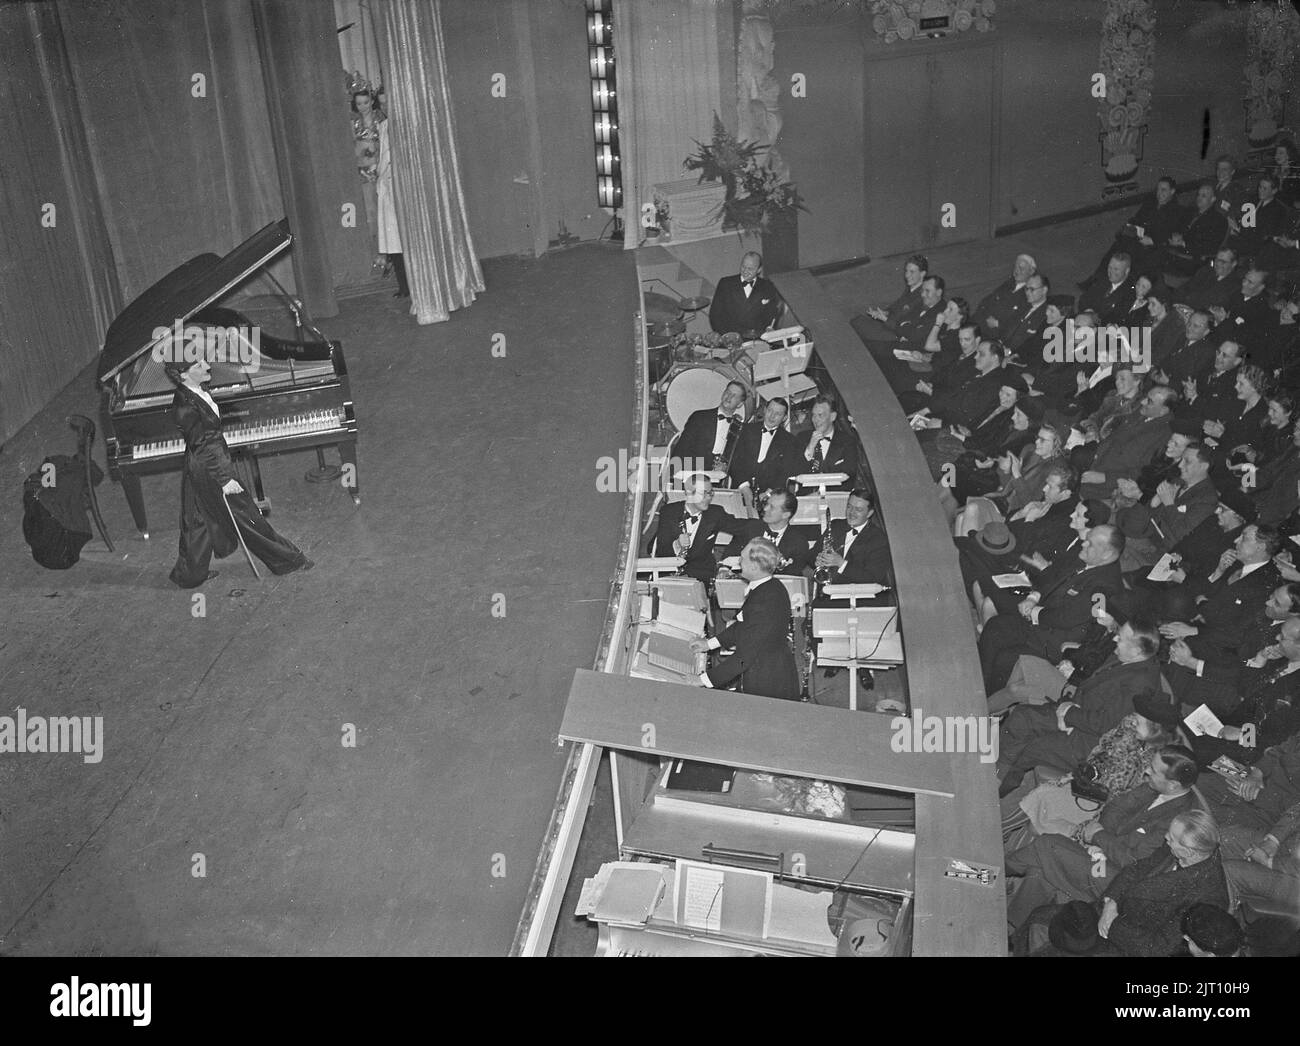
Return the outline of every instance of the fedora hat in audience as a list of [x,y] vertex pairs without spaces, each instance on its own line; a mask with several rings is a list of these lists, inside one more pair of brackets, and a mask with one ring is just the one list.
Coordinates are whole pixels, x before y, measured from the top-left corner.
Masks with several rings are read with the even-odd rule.
[[1121,509],[1115,514],[1115,524],[1127,538],[1140,538],[1148,535],[1151,531],[1151,514],[1147,506],[1139,504]]
[[1133,699],[1134,711],[1151,721],[1171,729],[1180,725],[1183,720],[1179,704],[1161,690],[1147,689],[1136,694]]
[[1252,498],[1239,489],[1229,488],[1219,494],[1219,503],[1236,513],[1246,524],[1253,524],[1258,518],[1258,509]]
[[1097,930],[1099,917],[1095,908],[1086,902],[1076,900],[1066,904],[1052,917],[1048,930],[1048,936],[1052,945],[1061,952],[1075,956],[1089,956],[1100,950],[1104,943]]
[[975,541],[980,547],[994,555],[1002,555],[1012,552],[1016,546],[1016,540],[1004,522],[996,521],[986,524],[975,536]]

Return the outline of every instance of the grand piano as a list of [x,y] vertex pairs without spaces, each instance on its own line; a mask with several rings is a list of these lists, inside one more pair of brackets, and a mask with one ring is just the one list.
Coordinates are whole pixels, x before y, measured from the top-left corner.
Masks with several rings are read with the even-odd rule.
[[[163,353],[154,351],[165,339],[154,335],[161,328],[214,328],[247,332],[258,326],[238,312],[216,304],[291,246],[292,237],[285,219],[269,224],[226,255],[202,254],[181,265],[136,298],[109,326],[96,377],[103,393],[103,421],[109,474],[122,485],[138,530],[146,540],[150,535],[140,476],[181,470],[184,462],[185,445],[170,414],[174,388],[164,372]],[[257,327],[257,354],[246,340],[235,346],[227,342],[226,360],[213,362],[209,391],[220,409],[223,431],[241,478],[265,511],[269,509],[258,466],[258,456],[314,448],[320,463],[308,479],[338,478],[357,505],[360,500],[356,466],[357,422],[341,343],[327,340],[311,323],[300,304],[275,283],[282,301],[293,316],[297,339],[279,338]],[[326,467],[323,450],[337,447],[341,466]]]

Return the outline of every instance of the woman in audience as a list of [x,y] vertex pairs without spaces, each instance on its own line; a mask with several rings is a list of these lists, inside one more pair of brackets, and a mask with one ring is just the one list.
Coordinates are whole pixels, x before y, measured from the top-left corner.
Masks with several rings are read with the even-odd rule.
[[956,502],[961,505],[971,496],[988,492],[998,486],[997,459],[1006,455],[1018,455],[1034,438],[1037,429],[1032,420],[1042,420],[1038,405],[1027,407],[1027,389],[1019,375],[1004,370],[1004,378],[998,394],[998,404],[974,429],[955,424],[949,433],[940,435],[926,452],[932,468],[938,468],[941,484],[946,476]]
[[1105,890],[1097,931],[1123,956],[1172,956],[1182,951],[1182,915],[1194,904],[1207,903],[1226,910],[1229,904],[1226,880],[1219,852],[1220,834],[1214,818],[1203,809],[1192,809],[1176,815],[1165,834],[1165,844],[1158,851],[1123,868]]
[[[988,522],[1003,521],[1043,495],[1043,482],[1052,464],[1064,459],[1064,441],[1058,429],[1045,424],[1038,427],[1034,441],[1015,454],[1005,453],[996,460],[998,486],[984,496],[959,499],[945,488],[944,497],[952,503],[952,512],[957,512],[960,502],[965,502],[955,520],[954,535],[960,537],[982,529]],[[1026,397],[1023,410],[1028,418],[1042,411],[1042,398]]]
[[1294,449],[1294,405],[1290,395],[1281,391],[1276,391],[1266,399],[1266,416],[1255,439],[1237,444],[1231,449],[1230,456],[1240,462],[1252,464],[1255,468],[1254,485],[1258,486],[1263,478],[1264,470],[1284,457],[1288,451]]
[[1127,328],[1152,326],[1152,317],[1150,312],[1148,295],[1152,293],[1155,284],[1151,276],[1144,274],[1138,276],[1135,283],[1135,291],[1136,297],[1133,303],[1122,317],[1118,317],[1115,322],[1120,326]]
[[1230,404],[1225,404],[1216,412],[1218,416],[1207,419],[1202,425],[1207,442],[1212,441],[1224,454],[1242,445],[1255,445],[1263,434],[1263,426],[1267,423],[1268,405],[1267,397],[1272,390],[1270,379],[1263,369],[1253,364],[1239,365],[1236,380],[1236,399]]

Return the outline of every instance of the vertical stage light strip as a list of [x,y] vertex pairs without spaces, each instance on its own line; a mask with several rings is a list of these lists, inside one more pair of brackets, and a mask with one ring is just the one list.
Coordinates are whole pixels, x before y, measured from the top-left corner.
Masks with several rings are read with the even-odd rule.
[[598,200],[599,206],[615,209],[622,205],[622,190],[619,155],[615,69],[612,29],[612,0],[586,0],[590,68]]

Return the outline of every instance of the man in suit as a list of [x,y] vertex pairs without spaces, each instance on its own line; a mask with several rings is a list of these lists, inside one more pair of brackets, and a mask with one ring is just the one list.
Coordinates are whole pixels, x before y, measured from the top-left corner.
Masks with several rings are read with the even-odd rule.
[[1216,200],[1213,184],[1204,181],[1197,189],[1195,205],[1181,229],[1169,237],[1168,245],[1162,254],[1163,270],[1189,278],[1222,246],[1228,232],[1227,219],[1215,205]]
[[1210,810],[1223,831],[1225,857],[1240,858],[1245,846],[1257,845],[1258,833],[1270,831],[1300,800],[1300,733],[1295,733],[1277,746],[1267,749],[1244,778],[1225,779],[1217,773],[1203,774],[1201,790]]
[[743,406],[747,393],[745,386],[737,381],[731,381],[724,388],[718,407],[698,410],[691,414],[672,448],[672,458],[679,463],[677,470],[694,471],[713,470],[720,460],[724,463],[729,441],[734,448],[740,437],[744,418]]
[[1185,390],[1187,379],[1200,380],[1213,366],[1216,348],[1209,336],[1213,320],[1207,312],[1193,310],[1184,321],[1185,336],[1167,352],[1159,363],[1153,363],[1152,380],[1181,391]]
[[1219,248],[1208,262],[1196,271],[1189,281],[1173,293],[1173,303],[1185,305],[1193,309],[1207,312],[1213,308],[1224,306],[1228,300],[1239,288],[1240,275],[1237,271],[1238,254],[1232,247],[1224,246]]
[[660,557],[682,556],[686,559],[682,573],[707,583],[715,579],[718,565],[712,549],[720,532],[734,534],[744,523],[720,507],[713,505],[713,485],[706,476],[696,475],[686,478],[686,500],[666,504],[660,512],[658,525],[649,554]]
[[[1000,338],[1011,353],[1016,354],[1027,345],[1038,347],[1047,324],[1047,305],[1051,287],[1049,279],[1045,275],[1035,272],[1026,281],[1023,292],[1026,305],[1009,320],[1005,327],[999,324]],[[1030,360],[1020,359],[1022,365],[1035,366]]]
[[813,428],[803,452],[792,456],[792,468],[794,474],[809,473],[845,473],[849,480],[827,489],[851,489],[855,484],[859,466],[856,438],[850,429],[837,426],[838,413],[832,399],[826,395],[820,395],[814,400],[810,415]]
[[1261,254],[1268,253],[1277,246],[1275,238],[1291,235],[1292,212],[1277,196],[1277,178],[1269,173],[1264,173],[1257,181],[1257,200],[1254,205],[1253,226],[1247,226],[1245,216],[1250,213],[1248,205],[1228,220],[1232,234],[1228,242],[1236,249],[1239,256],[1259,259]]
[[944,296],[945,284],[941,276],[927,275],[919,287],[920,307],[899,317],[894,325],[895,337],[863,339],[874,360],[893,388],[905,388],[908,380],[913,374],[909,364],[894,355],[896,350],[923,351],[932,329],[941,322],[947,303]]
[[939,429],[945,424],[960,425],[973,429],[999,406],[999,391],[1007,379],[1003,371],[1006,349],[1000,341],[980,341],[973,357],[973,369],[964,380],[958,379],[941,391],[936,391],[929,404],[921,409],[922,417],[913,425],[917,428]]
[[729,554],[739,554],[754,538],[761,538],[772,543],[780,555],[776,573],[787,575],[801,575],[813,560],[813,550],[804,527],[792,527],[790,522],[798,507],[798,499],[783,486],[773,490],[763,508],[761,520],[744,520],[734,535]]
[[897,335],[900,324],[910,320],[922,308],[920,294],[921,286],[928,273],[928,261],[925,256],[917,254],[909,257],[904,265],[903,275],[905,286],[903,293],[887,307],[875,306],[869,307],[864,314],[852,319],[852,325],[864,342]]
[[1105,277],[1088,285],[1077,301],[1077,313],[1094,312],[1101,323],[1119,322],[1131,307],[1135,299],[1135,279],[1131,274],[1132,261],[1130,255],[1121,251],[1110,255],[1107,264]]
[[[1117,233],[1108,255],[1122,252],[1132,255],[1135,275],[1149,274],[1153,279],[1159,275],[1161,252],[1185,223],[1185,212],[1176,199],[1176,181],[1167,174],[1158,180],[1154,196],[1143,203],[1139,209]],[[1087,282],[1090,286],[1104,278],[1104,259]]]
[[1210,313],[1217,323],[1211,335],[1217,342],[1242,341],[1253,345],[1263,341],[1269,323],[1276,323],[1276,316],[1270,306],[1266,292],[1268,273],[1256,264],[1252,264],[1242,278],[1239,289],[1235,291],[1221,307],[1211,308]]
[[749,584],[741,607],[734,622],[715,637],[691,642],[694,651],[732,649],[699,678],[704,687],[722,688],[734,683],[741,692],[787,700],[798,700],[802,690],[790,639],[791,609],[788,593],[781,583],[773,580],[780,559],[776,546],[763,539],[753,539],[741,553],[741,574]]
[[1084,762],[1105,733],[1117,725],[1134,710],[1134,698],[1140,693],[1160,690],[1160,666],[1156,659],[1161,639],[1154,623],[1138,617],[1123,624],[1114,634],[1114,653],[1076,689],[1067,687],[1060,703],[1039,705],[1027,704],[1015,706],[1001,726],[998,767],[1003,797],[1017,788],[1026,772],[1042,764],[1070,773]]
[[1145,781],[1135,789],[1111,798],[1102,808],[1097,818],[1082,827],[1083,846],[1068,836],[1044,834],[1005,855],[1008,877],[1020,877],[1008,904],[1008,922],[1017,929],[1037,907],[1061,897],[1095,903],[1120,870],[1158,850],[1173,819],[1196,804],[1192,789],[1200,774],[1189,750],[1170,744],[1153,755],[1145,773]]
[[730,475],[733,486],[749,486],[755,496],[765,490],[784,489],[790,476],[803,468],[795,464],[796,450],[793,438],[784,427],[789,405],[785,400],[773,399],[766,404],[762,417],[743,427],[732,458]]
[[1166,386],[1157,385],[1148,391],[1137,411],[1125,418],[1098,442],[1089,467],[1081,476],[1080,496],[1084,498],[1106,498],[1113,495],[1121,478],[1135,480],[1143,467],[1168,442],[1170,435],[1171,405],[1177,402],[1177,393]]
[[1203,422],[1230,413],[1238,397],[1237,383],[1239,372],[1244,356],[1240,344],[1234,341],[1222,341],[1216,347],[1212,369],[1183,383],[1187,406],[1183,414],[1198,418]]
[[723,277],[716,286],[709,314],[711,329],[720,334],[736,332],[752,336],[772,328],[783,314],[784,305],[774,285],[761,275],[763,258],[757,252],[748,252],[743,256],[739,275]]
[[1108,601],[1122,594],[1123,586],[1119,560],[1125,545],[1124,535],[1115,526],[1104,525],[1091,528],[1079,551],[1077,563],[1062,561],[1058,569],[1047,571],[1036,587],[1020,604],[1016,613],[999,613],[986,624],[979,637],[979,649],[987,695],[1005,686],[1020,654],[1028,654],[1054,661],[1060,660],[1062,643],[1081,641],[1097,607],[1103,609]]
[[1036,263],[1032,256],[1021,254],[1014,260],[1012,276],[1002,283],[980,302],[973,315],[974,320],[986,334],[1006,342],[1010,331],[1027,310],[1029,304],[1025,295],[1030,279],[1037,271]]
[[1237,180],[1237,162],[1229,155],[1222,155],[1216,159],[1216,169],[1213,187],[1216,208],[1226,219],[1239,219],[1242,213],[1242,205],[1250,199],[1249,179]]
[[1209,478],[1212,454],[1209,448],[1200,443],[1192,443],[1183,453],[1179,466],[1180,484],[1167,481],[1159,485],[1151,504],[1151,519],[1157,543],[1162,551],[1169,551],[1213,513],[1218,503],[1218,495]]
[[815,544],[816,552],[814,564],[818,570],[828,570],[831,584],[878,584],[892,587],[892,562],[887,538],[876,517],[871,493],[863,487],[850,492],[845,519],[832,520],[830,524],[830,551],[821,551],[821,540]]

